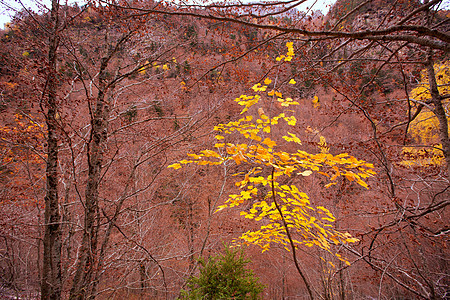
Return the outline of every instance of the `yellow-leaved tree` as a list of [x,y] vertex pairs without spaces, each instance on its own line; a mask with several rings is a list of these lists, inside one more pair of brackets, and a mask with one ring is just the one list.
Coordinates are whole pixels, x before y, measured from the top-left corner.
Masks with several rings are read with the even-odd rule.
[[[313,207],[307,194],[294,185],[282,184],[284,178],[296,175],[309,176],[315,172],[327,177],[329,181],[326,187],[336,184],[336,180],[340,175],[366,188],[369,187],[364,180],[374,174],[373,165],[344,153],[332,156],[323,136],[317,146],[317,153],[311,153],[301,150],[301,140],[291,132],[272,134],[274,130],[283,121],[289,126],[296,126],[296,117],[287,111],[270,117],[261,106],[263,101],[276,101],[284,108],[300,104],[289,97],[283,97],[282,93],[270,87],[272,83],[272,79],[266,78],[263,84],[259,83],[253,86],[254,95],[242,95],[234,100],[243,107],[240,120],[214,126],[214,130],[218,133],[215,137],[217,141],[213,150],[209,149],[187,154],[189,158],[170,165],[169,168],[178,169],[187,164],[208,165],[218,165],[230,162],[247,167],[247,172],[240,174],[242,178],[235,183],[240,190],[239,194],[231,194],[224,204],[218,207],[217,211],[241,205],[247,201],[252,200],[252,208],[248,211],[241,211],[241,216],[258,221],[265,219],[264,225],[257,231],[247,231],[238,240],[247,244],[259,245],[266,252],[272,243],[282,244],[287,250],[292,252],[294,263],[306,286],[311,297],[312,293],[310,286],[298,263],[296,249],[301,246],[311,247],[315,246],[332,253],[331,246],[343,243],[353,243],[359,241],[346,232],[339,232],[332,227],[336,219],[329,210],[322,206]],[[275,60],[290,62],[294,54],[293,42],[287,42],[288,52]],[[248,143],[237,144],[230,142],[230,137],[236,133],[243,136]],[[284,151],[278,144],[296,144],[297,152]],[[259,107],[256,114],[249,114],[249,109],[255,105]],[[351,264],[339,255],[335,254],[342,261]],[[291,79],[289,84],[296,84],[295,80]]]
[[[399,164],[406,166],[419,166],[424,167],[444,164],[444,157],[442,149],[442,145],[439,134],[440,126],[439,121],[434,111],[431,100],[432,98],[428,76],[428,73],[424,70],[421,74],[421,82],[411,92],[411,100],[415,103],[417,108],[413,119],[410,124],[408,132],[413,139],[422,146],[418,147],[403,147],[404,160]],[[435,78],[439,94],[444,98],[442,101],[446,116],[450,115],[449,101],[450,91],[450,61],[445,61],[444,63],[434,64],[434,68]]]

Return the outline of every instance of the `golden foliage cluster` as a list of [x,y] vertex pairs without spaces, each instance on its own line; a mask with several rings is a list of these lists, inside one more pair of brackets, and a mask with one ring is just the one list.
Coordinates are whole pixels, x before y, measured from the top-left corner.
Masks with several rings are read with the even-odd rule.
[[[411,167],[422,167],[442,165],[444,161],[444,157],[442,151],[442,146],[439,141],[439,121],[428,104],[431,99],[428,77],[426,72],[422,70],[421,77],[421,82],[410,93],[411,98],[418,104],[424,104],[424,107],[417,117],[411,122],[408,133],[419,143],[424,146],[418,147],[403,147],[402,152],[404,158],[400,163],[400,165]],[[450,61],[445,61],[444,63],[436,64],[434,66],[435,75],[439,93],[443,96],[450,95]],[[447,115],[450,115],[450,101],[445,99],[443,104]]]
[[[249,109],[265,100],[279,102],[283,108],[300,104],[289,97],[283,97],[282,93],[269,87],[273,80],[266,78],[263,85],[259,83],[253,86],[254,95],[242,95],[234,100],[243,107],[241,114],[248,114],[237,120],[215,126],[214,130],[218,133],[215,137],[217,141],[214,146],[215,150],[203,150],[197,153],[187,154],[189,158],[170,165],[169,168],[178,169],[187,164],[208,165],[216,165],[232,163],[248,165],[248,172],[233,174],[244,178],[235,183],[241,192],[237,194],[231,194],[224,204],[218,207],[217,211],[238,206],[252,199],[253,205],[249,211],[242,210],[240,214],[246,218],[258,221],[265,220],[259,230],[246,232],[240,238],[244,243],[258,245],[266,252],[272,243],[282,244],[286,249],[291,242],[286,230],[295,232],[297,238],[292,240],[295,247],[302,245],[309,247],[316,246],[330,252],[332,244],[349,243],[359,241],[348,233],[343,233],[334,229],[332,224],[336,219],[329,210],[322,206],[312,207],[307,194],[301,191],[294,185],[281,184],[283,177],[300,176],[309,176],[315,173],[327,177],[329,182],[326,187],[336,184],[337,178],[341,176],[368,189],[365,179],[375,174],[373,165],[345,153],[334,155],[329,152],[329,148],[324,137],[319,138],[318,153],[309,153],[300,149],[302,142],[296,134],[289,132],[279,135],[272,132],[282,121],[291,127],[295,127],[297,120],[290,110],[271,117],[265,113],[262,107],[257,108],[257,118],[249,113]],[[282,151],[281,141],[296,144],[297,151],[293,152]],[[293,55],[293,43],[287,43],[288,53],[276,59],[288,61]],[[236,144],[230,141],[236,133],[246,139],[247,143]],[[295,80],[290,80],[289,84],[295,84]],[[276,137],[282,138],[278,142]],[[339,259],[346,261],[338,255]]]

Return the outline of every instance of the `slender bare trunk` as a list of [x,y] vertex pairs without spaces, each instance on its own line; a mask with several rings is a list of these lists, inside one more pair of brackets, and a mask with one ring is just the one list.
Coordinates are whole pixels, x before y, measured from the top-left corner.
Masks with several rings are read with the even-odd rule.
[[447,166],[447,176],[450,180],[450,143],[449,134],[448,121],[442,101],[443,99],[439,92],[438,87],[436,80],[434,68],[433,55],[433,51],[430,49],[428,53],[427,63],[426,63],[428,79],[430,88],[431,100],[433,104],[434,108],[434,113],[438,119],[439,123],[439,135],[442,146],[443,153]]
[[95,270],[98,239],[98,232],[99,202],[98,204],[99,188],[103,159],[103,155],[107,134],[107,122],[109,110],[109,105],[105,94],[106,90],[106,70],[108,59],[104,58],[100,69],[99,82],[99,89],[96,100],[96,105],[95,110],[91,119],[91,132],[88,147],[88,176],[86,192],[85,194],[84,231],[78,264],[70,294],[70,299],[85,299],[92,296],[90,292],[92,287],[91,283],[93,280],[92,276]]
[[45,201],[44,225],[45,229],[43,244],[44,248],[43,259],[43,265],[41,289],[41,299],[60,299],[62,287],[61,268],[61,238],[60,217],[58,191],[58,174],[57,170],[58,160],[57,106],[57,72],[56,68],[57,56],[57,51],[59,42],[58,33],[58,14],[59,4],[57,0],[52,0],[51,20],[52,30],[49,40],[49,62],[47,80],[47,112],[45,116],[47,125],[47,154],[46,177],[47,177]]
[[289,228],[280,206],[276,199],[276,195],[274,185],[274,173],[275,169],[273,166],[272,171],[272,179],[271,183],[272,193],[272,199],[281,218],[282,224],[286,232],[291,248],[292,255],[295,266],[305,285],[307,289],[309,296],[310,300],[314,300],[314,295],[310,284],[305,274],[301,269],[298,260],[295,246],[289,230]]
[[[91,130],[88,142],[87,161],[88,159],[88,175],[85,195],[84,212],[84,230],[80,253],[69,297],[71,299],[94,299],[101,271],[104,252],[113,226],[117,216],[108,228],[100,251],[98,251],[99,216],[99,190],[104,153],[107,141],[107,132],[111,95],[116,83],[127,77],[116,74],[115,79],[109,82],[107,79],[108,75],[107,68],[113,56],[126,41],[132,36],[133,32],[131,31],[122,36],[118,41],[115,46],[110,49],[101,60],[98,79],[98,90],[95,105],[91,114]],[[108,42],[108,36],[104,39]]]

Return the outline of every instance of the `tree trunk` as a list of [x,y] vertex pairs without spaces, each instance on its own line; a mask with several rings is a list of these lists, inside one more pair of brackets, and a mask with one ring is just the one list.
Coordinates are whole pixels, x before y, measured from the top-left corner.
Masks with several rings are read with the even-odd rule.
[[107,136],[107,123],[109,111],[109,105],[105,94],[107,89],[106,78],[106,67],[111,56],[102,59],[99,77],[99,89],[96,100],[96,105],[94,113],[91,120],[91,132],[88,144],[88,177],[85,198],[85,206],[84,231],[78,264],[70,293],[70,299],[84,299],[91,298],[92,282],[96,280],[92,276],[94,273],[97,262],[97,251],[99,224],[99,206],[98,199],[104,149]]
[[52,32],[49,39],[49,62],[47,78],[47,111],[46,115],[47,131],[47,154],[46,177],[47,179],[45,200],[44,238],[43,243],[44,247],[43,260],[43,268],[41,288],[41,299],[60,299],[62,287],[61,268],[61,237],[60,218],[58,192],[58,174],[57,170],[58,160],[57,114],[57,101],[56,97],[57,85],[57,73],[56,69],[57,55],[57,51],[59,42],[58,31],[58,15],[59,4],[57,0],[52,0],[51,18]]
[[434,113],[438,119],[439,123],[439,135],[442,146],[443,155],[447,165],[447,178],[450,179],[450,143],[448,125],[448,120],[442,101],[443,99],[439,92],[438,87],[436,80],[434,68],[433,56],[433,52],[430,48],[428,55],[427,63],[426,64],[431,98],[434,108],[433,114]]

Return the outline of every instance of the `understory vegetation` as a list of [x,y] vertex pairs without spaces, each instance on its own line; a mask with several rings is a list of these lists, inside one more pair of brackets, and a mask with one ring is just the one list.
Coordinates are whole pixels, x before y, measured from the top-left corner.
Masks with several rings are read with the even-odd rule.
[[325,14],[301,0],[251,3],[228,2],[199,5],[157,1],[96,1],[67,5],[55,0],[39,12],[19,10],[0,34],[0,297],[28,299],[270,299],[445,299],[449,293],[448,253],[450,177],[449,107],[450,103],[450,13],[445,1],[387,0],[365,1],[338,0]]

